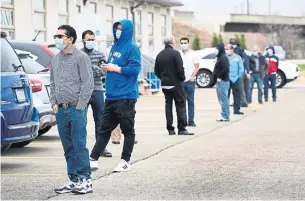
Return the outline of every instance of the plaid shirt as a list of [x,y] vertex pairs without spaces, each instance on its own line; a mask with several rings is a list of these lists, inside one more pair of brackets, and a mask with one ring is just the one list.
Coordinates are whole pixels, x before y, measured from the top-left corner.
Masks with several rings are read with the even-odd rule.
[[91,51],[86,51],[83,47],[81,50],[87,54],[90,58],[93,72],[94,80],[94,90],[103,90],[102,85],[103,85],[102,78],[104,75],[105,77],[105,72],[98,66],[98,62],[103,59],[106,60],[106,58],[104,54],[99,51],[98,51],[94,49]]
[[82,110],[86,108],[88,102],[91,97],[94,87],[93,76],[90,59],[85,53],[79,50],[73,45],[66,54],[63,54],[61,50],[56,56],[54,56],[51,62],[50,77],[50,87],[51,91],[50,95],[50,99],[52,106],[56,104],[62,104],[67,103],[76,106],[76,109]]

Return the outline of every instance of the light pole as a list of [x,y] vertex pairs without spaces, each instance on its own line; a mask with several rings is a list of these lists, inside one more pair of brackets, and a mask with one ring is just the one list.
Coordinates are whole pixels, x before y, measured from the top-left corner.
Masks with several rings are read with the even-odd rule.
[[251,14],[250,13],[250,9],[248,8],[250,8],[249,4],[249,0],[247,0],[247,15]]
[[271,14],[271,0],[269,0],[269,17]]
[[141,0],[139,3],[134,6],[130,6],[130,10],[132,15],[132,19],[134,26],[134,36],[133,36],[135,43],[136,41],[136,28],[135,30],[136,26],[135,13],[135,9],[144,4],[145,4],[145,0]]

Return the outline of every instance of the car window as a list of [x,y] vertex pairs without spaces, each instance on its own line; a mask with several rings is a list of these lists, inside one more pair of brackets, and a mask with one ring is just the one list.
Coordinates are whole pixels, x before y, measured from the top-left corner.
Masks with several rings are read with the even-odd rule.
[[28,56],[25,58],[21,58],[22,63],[24,67],[25,72],[28,74],[35,74],[46,69],[46,68],[41,65],[29,57]]
[[14,72],[15,70],[13,66],[13,64],[16,66],[20,66],[21,64],[19,59],[15,52],[11,46],[7,41],[6,39],[2,38],[1,39],[1,72]]
[[202,58],[203,59],[215,59],[216,58],[216,54],[214,53],[207,55]]

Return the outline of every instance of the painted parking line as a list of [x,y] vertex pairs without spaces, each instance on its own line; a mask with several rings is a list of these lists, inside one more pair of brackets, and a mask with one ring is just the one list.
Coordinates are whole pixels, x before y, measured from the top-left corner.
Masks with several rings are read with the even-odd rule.
[[43,174],[27,173],[1,173],[1,176],[61,176],[64,174]]
[[64,159],[64,157],[46,157],[40,156],[42,157],[36,156],[38,157],[34,156],[9,156],[5,157],[1,157],[2,161],[4,159]]

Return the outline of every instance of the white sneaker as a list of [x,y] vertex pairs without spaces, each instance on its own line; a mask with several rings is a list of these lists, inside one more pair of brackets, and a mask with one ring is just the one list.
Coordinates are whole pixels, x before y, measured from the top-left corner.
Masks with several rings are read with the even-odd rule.
[[98,161],[91,158],[90,159],[90,167],[92,171],[98,170]]
[[92,185],[92,181],[91,179],[87,179],[87,181],[85,178],[81,179],[80,180],[80,181],[78,185],[73,188],[72,188],[71,192],[75,194],[84,194],[91,193],[93,192]]
[[118,164],[116,167],[113,171],[114,172],[121,172],[130,171],[131,169],[131,165],[126,161],[122,159]]
[[227,122],[231,120],[227,119],[226,119],[222,117],[221,118],[217,118],[216,121],[219,122]]
[[69,178],[69,181],[64,185],[58,188],[55,188],[54,191],[59,194],[68,193],[72,191],[72,189],[79,185],[79,183],[77,182],[72,182]]

